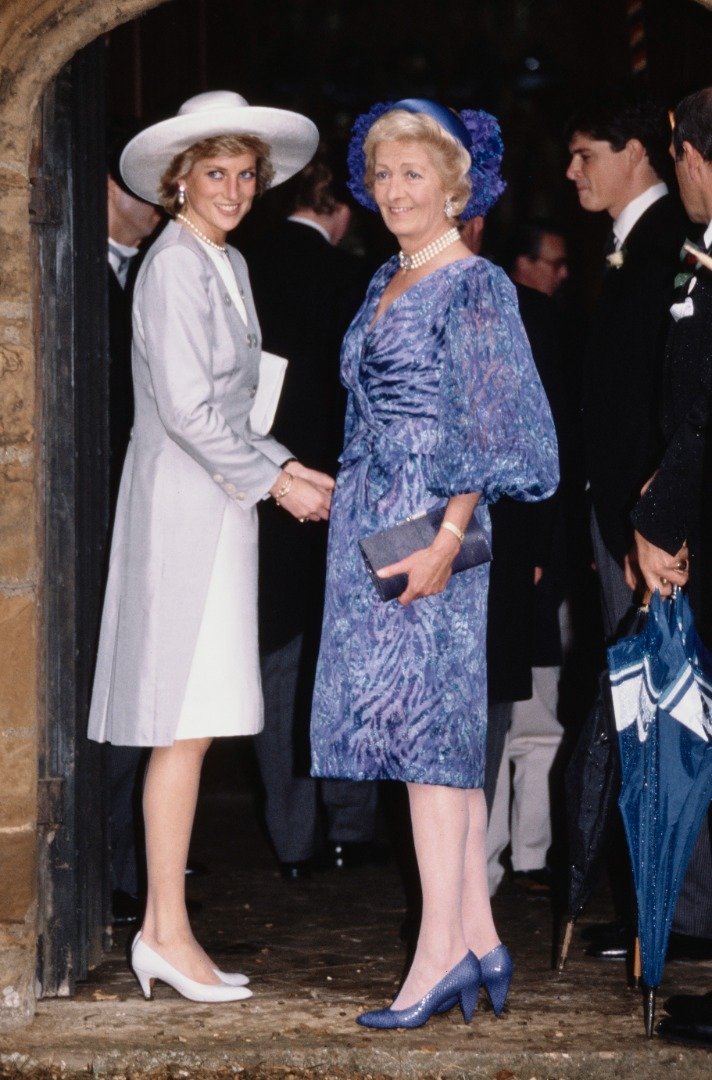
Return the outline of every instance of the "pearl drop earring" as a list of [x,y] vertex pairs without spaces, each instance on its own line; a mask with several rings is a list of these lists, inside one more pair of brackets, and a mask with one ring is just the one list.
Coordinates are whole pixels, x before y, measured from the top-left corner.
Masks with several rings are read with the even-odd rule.
[[445,198],[444,209],[445,216],[449,219],[454,216],[454,212],[452,200],[449,196]]
[[186,199],[186,192],[185,187],[181,185],[178,189],[177,198],[177,205],[181,208],[185,205]]

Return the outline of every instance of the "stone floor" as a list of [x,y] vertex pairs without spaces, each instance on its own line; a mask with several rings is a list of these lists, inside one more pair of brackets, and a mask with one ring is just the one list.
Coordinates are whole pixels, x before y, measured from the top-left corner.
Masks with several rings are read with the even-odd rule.
[[[298,885],[282,882],[258,826],[251,795],[244,782],[236,795],[219,769],[200,806],[194,855],[210,864],[211,873],[190,883],[189,893],[205,905],[194,921],[196,934],[222,968],[244,970],[252,976],[253,999],[223,1006],[192,1005],[160,983],[151,1002],[144,1001],[125,960],[128,933],[117,933],[113,950],[72,1000],[42,1000],[31,1028],[0,1038],[0,1076],[71,1076],[88,1073],[120,1077],[293,1077],[390,1077],[487,1078],[493,1080],[566,1080],[570,1078],[679,1076],[689,1080],[711,1076],[712,1060],[706,1051],[676,1047],[644,1036],[640,995],[626,986],[624,965],[586,959],[581,941],[576,938],[565,974],[552,971],[552,914],[548,900],[532,898],[507,882],[494,902],[499,927],[515,958],[516,972],[507,1013],[498,1021],[482,1000],[472,1023],[466,1027],[456,1009],[414,1032],[370,1033],[353,1023],[356,1012],[388,1002],[396,990],[406,954],[399,932],[405,916],[404,888],[396,863],[321,873]],[[668,963],[659,1001],[671,992],[699,992],[712,986],[712,963]],[[608,917],[605,897],[599,897],[581,923]]]

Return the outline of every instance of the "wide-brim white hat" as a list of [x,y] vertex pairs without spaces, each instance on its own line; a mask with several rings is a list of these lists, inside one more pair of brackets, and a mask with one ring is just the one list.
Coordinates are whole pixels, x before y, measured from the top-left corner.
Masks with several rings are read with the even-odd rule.
[[161,178],[174,158],[198,141],[224,134],[255,135],[268,144],[275,175],[271,187],[284,182],[305,166],[311,159],[317,147],[319,135],[315,124],[305,116],[291,111],[269,107],[250,106],[242,96],[233,91],[210,91],[194,96],[182,104],[177,115],[148,127],[133,138],[123,150],[120,160],[120,172],[128,187],[144,200],[154,203],[160,202],[159,190]]

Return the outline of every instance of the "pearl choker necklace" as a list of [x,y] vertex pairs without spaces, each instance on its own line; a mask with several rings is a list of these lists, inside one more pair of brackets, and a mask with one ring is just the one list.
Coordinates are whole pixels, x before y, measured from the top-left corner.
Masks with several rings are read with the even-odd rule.
[[183,214],[178,213],[174,216],[194,232],[194,234],[211,247],[222,253],[226,253],[227,249],[226,245],[221,245],[213,241],[199,229]]
[[401,250],[398,254],[400,268],[406,271],[416,269],[424,265],[442,251],[461,238],[457,228],[452,227],[438,238],[410,256]]

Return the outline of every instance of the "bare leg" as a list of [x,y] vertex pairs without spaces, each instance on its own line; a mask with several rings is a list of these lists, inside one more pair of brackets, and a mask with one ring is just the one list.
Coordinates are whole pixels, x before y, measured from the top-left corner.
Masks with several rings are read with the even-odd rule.
[[408,784],[413,835],[423,894],[423,912],[417,946],[411,969],[392,1007],[396,1009],[404,1009],[415,1003],[464,957],[468,948],[463,931],[462,904],[465,855],[468,830],[468,792],[461,789],[422,784]]
[[192,935],[185,903],[185,871],[196,806],[203,759],[211,739],[177,740],[171,747],[157,747],[152,750],[146,774],[143,802],[146,837],[148,884],[146,911],[142,931],[142,939],[185,976],[201,983],[220,984],[209,959]]
[[464,867],[464,879],[462,897],[462,919],[464,936],[468,947],[479,959],[500,943],[493,920],[488,885],[486,845],[487,823],[487,810],[483,789],[476,789],[464,792],[467,802],[468,825]]

